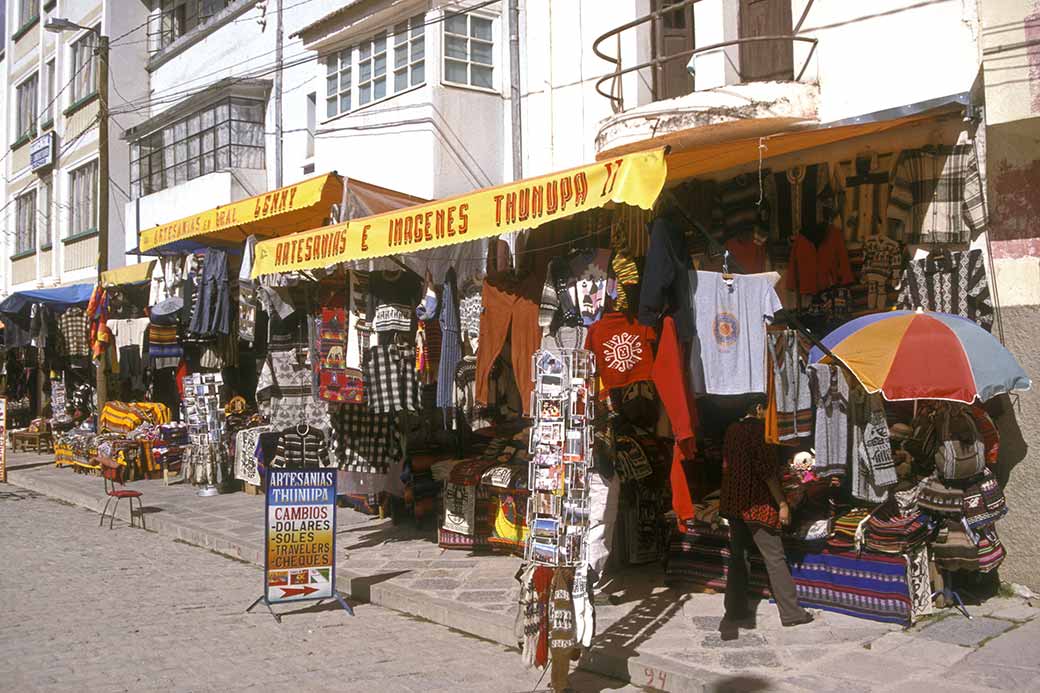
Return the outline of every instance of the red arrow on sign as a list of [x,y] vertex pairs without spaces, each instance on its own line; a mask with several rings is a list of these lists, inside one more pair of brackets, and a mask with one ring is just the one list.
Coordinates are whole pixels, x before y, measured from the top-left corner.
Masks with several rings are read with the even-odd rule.
[[306,596],[311,593],[318,591],[319,589],[308,586],[291,588],[282,587],[283,593],[283,597],[302,595]]

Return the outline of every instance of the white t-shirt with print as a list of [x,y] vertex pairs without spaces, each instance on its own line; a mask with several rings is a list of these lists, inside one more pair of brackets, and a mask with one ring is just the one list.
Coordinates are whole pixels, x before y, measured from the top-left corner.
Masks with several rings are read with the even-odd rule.
[[773,286],[772,275],[734,275],[728,281],[721,273],[691,270],[689,274],[691,303],[694,308],[697,333],[691,346],[689,375],[692,391],[696,394],[731,395],[766,392],[766,324],[783,307]]

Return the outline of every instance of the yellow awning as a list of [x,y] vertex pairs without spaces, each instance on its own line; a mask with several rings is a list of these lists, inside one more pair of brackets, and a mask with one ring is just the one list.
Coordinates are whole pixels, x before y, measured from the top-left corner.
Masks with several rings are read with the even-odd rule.
[[779,133],[762,137],[745,138],[696,147],[687,150],[673,151],[668,154],[668,182],[678,181],[718,172],[757,161],[760,155],[759,149],[760,139],[766,148],[762,153],[764,159],[806,150],[833,143],[879,133],[937,117],[958,108],[942,108],[893,119],[831,127],[827,127]]
[[152,260],[150,261],[136,264],[102,272],[100,278],[102,285],[106,287],[138,283],[149,281],[156,261]]
[[635,153],[556,173],[480,190],[468,194],[353,220],[345,223],[257,243],[252,277],[288,271],[313,269],[337,263],[422,251],[530,228],[615,202],[650,209],[664,185],[667,172],[663,148]]
[[139,250],[144,253],[185,240],[192,239],[214,245],[237,245],[250,235],[269,237],[285,235],[320,226],[329,220],[332,205],[341,202],[343,181],[336,173],[329,173],[180,219],[176,221],[143,230],[140,239]]

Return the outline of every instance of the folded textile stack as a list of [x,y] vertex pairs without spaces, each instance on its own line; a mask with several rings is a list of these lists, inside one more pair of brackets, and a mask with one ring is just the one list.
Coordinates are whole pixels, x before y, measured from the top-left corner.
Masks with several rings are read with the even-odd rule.
[[[673,531],[669,545],[665,578],[667,585],[675,587],[685,587],[697,591],[713,590],[724,591],[727,583],[729,552],[729,526],[712,527],[692,520],[686,520],[681,527]],[[752,548],[750,553],[749,592],[761,596],[769,596],[768,579],[762,557]]]
[[169,445],[187,445],[189,442],[189,431],[187,425],[179,422],[172,422],[159,426],[159,439]]
[[926,541],[930,533],[931,525],[930,519],[925,515],[901,515],[893,503],[887,503],[874,512],[866,522],[864,534],[864,543],[868,549],[882,553],[903,554],[918,547]]
[[148,328],[148,353],[153,369],[174,368],[178,366],[183,355],[183,348],[178,341],[177,325],[163,325],[151,324]]
[[863,556],[849,552],[828,551],[821,553],[790,557],[789,562],[801,605],[883,622],[909,624],[912,619],[912,602],[907,560],[901,556]]
[[856,537],[860,526],[870,513],[868,509],[854,508],[836,518],[834,524],[834,530],[833,534],[828,542],[828,546],[837,550],[848,550],[856,547]]
[[82,428],[74,428],[57,436],[55,442],[55,462],[57,466],[72,465],[78,468],[95,469],[99,466],[92,462],[92,458],[97,454],[96,432]]

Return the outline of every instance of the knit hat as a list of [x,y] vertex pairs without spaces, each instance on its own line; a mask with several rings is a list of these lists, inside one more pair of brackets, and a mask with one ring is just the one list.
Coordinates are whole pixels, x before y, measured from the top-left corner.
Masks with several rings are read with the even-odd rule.
[[900,423],[892,425],[889,430],[891,440],[906,440],[910,438],[913,432],[911,425]]

